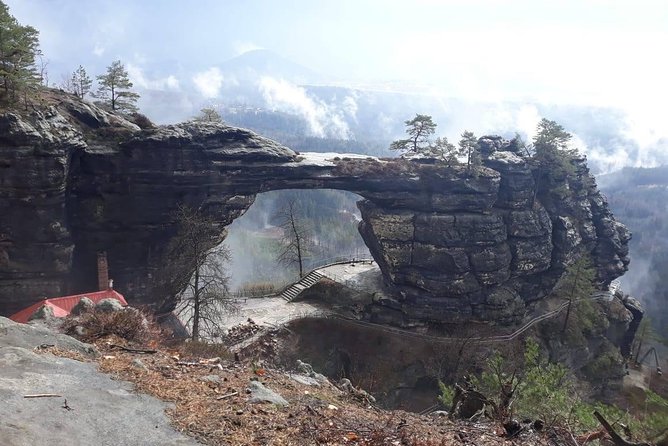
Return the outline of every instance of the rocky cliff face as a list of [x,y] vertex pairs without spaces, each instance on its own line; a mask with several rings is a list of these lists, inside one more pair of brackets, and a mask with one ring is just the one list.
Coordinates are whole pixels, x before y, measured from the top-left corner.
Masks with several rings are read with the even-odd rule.
[[628,263],[628,231],[612,217],[583,161],[576,159],[577,174],[563,193],[539,189],[535,201],[533,171],[510,143],[494,136],[480,140],[485,150],[485,167],[472,176],[462,167],[448,168],[402,160],[385,161],[361,157],[330,159],[320,154],[297,154],[276,143],[248,131],[215,124],[189,123],[143,130],[122,119],[68,97],[54,94],[44,112],[0,114],[0,312],[7,315],[45,296],[96,288],[95,257],[98,251],[108,252],[111,278],[131,302],[168,310],[173,304],[167,295],[171,280],[162,273],[169,262],[167,246],[175,231],[173,212],[181,202],[217,218],[221,231],[252,204],[255,194],[272,189],[297,188],[331,188],[348,190],[363,195],[361,232],[396,297],[385,301],[390,311],[397,311],[408,320],[451,321],[471,318],[508,321],[522,314],[526,303],[540,298],[550,291],[568,263],[584,251],[592,253],[602,287],[624,272]]
[[[629,261],[627,244],[631,235],[623,225],[615,221],[583,160],[574,160],[576,176],[565,183],[565,190],[556,191],[539,189],[534,200],[534,176],[526,160],[513,151],[512,144],[497,137],[482,138],[488,176],[459,178],[459,187],[433,184],[422,178],[425,188],[448,195],[447,204],[440,200],[429,210],[406,206],[397,207],[379,206],[370,200],[360,203],[363,219],[361,232],[383,271],[400,291],[402,298],[385,304],[411,319],[426,320],[459,320],[471,318],[509,323],[523,314],[526,303],[540,299],[550,292],[569,264],[582,254],[590,253],[597,269],[600,286],[605,289],[613,279],[625,273]],[[472,195],[461,190],[462,185],[471,187],[479,193]]]

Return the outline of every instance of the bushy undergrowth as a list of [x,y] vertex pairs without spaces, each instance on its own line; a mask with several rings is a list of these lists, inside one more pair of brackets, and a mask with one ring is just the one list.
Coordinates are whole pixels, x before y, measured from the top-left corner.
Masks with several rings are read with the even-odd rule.
[[439,394],[438,399],[443,406],[447,409],[451,408],[455,394],[454,388],[451,386],[446,385],[446,384],[439,380],[438,383],[440,391],[440,396]]
[[92,342],[105,336],[114,335],[132,342],[146,342],[160,337],[160,328],[144,313],[134,308],[127,308],[120,311],[108,312],[94,309],[77,317],[67,317],[62,326],[62,330],[66,333],[87,342]]
[[[515,359],[510,359],[496,351],[487,361],[483,371],[477,376],[471,378],[473,386],[489,399],[490,406],[502,406],[503,385],[515,388],[514,399],[509,412],[510,417],[541,419],[549,426],[562,426],[575,433],[589,432],[600,428],[600,424],[593,414],[596,410],[609,421],[626,425],[636,438],[653,439],[668,430],[668,400],[653,392],[647,391],[631,410],[624,410],[618,407],[586,399],[572,374],[564,365],[547,361],[541,356],[539,344],[530,337],[526,342],[523,363]],[[441,392],[439,399],[446,407],[450,407],[454,393],[453,387],[440,383]],[[608,362],[608,358],[602,358],[601,368]]]

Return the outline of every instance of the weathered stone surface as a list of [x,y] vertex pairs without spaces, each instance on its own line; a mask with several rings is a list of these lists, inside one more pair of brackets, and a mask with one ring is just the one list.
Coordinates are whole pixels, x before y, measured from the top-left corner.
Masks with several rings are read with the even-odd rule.
[[[165,412],[171,406],[151,396],[139,394],[131,383],[114,379],[98,371],[96,363],[76,360],[38,352],[33,349],[43,344],[52,344],[60,349],[73,351],[92,356],[96,353],[93,347],[62,334],[57,334],[46,329],[15,323],[0,316],[0,397],[2,401],[0,435],[2,446],[96,445],[101,446],[134,445],[151,445],[196,446],[200,443],[176,431]],[[51,393],[62,395],[62,398],[41,398],[25,399],[24,394]],[[61,409],[66,399],[70,411]]]
[[95,305],[95,309],[98,311],[111,313],[112,312],[123,311],[124,308],[120,301],[113,298],[106,298],[101,300]]
[[8,347],[20,347],[25,349],[32,350],[42,345],[52,345],[61,349],[74,351],[90,357],[97,357],[97,350],[93,346],[81,342],[71,337],[51,330],[44,327],[18,323],[6,318],[0,316],[0,349]]
[[[130,122],[80,101],[53,93],[55,98],[44,110],[28,114],[6,113],[0,116],[0,312],[8,315],[46,296],[96,289],[96,252],[107,251],[111,278],[132,305],[150,304],[160,311],[172,310],[174,302],[167,297],[179,284],[163,272],[168,264],[180,265],[180,259],[170,258],[166,250],[175,233],[174,210],[183,203],[216,218],[219,233],[251,205],[257,192],[289,188],[328,188],[348,190],[362,195],[360,232],[395,295],[392,311],[401,311],[407,320],[495,319],[509,312],[522,316],[516,297],[524,301],[539,299],[550,291],[569,263],[583,253],[591,253],[603,287],[627,270],[629,231],[615,221],[582,160],[573,161],[577,174],[556,191],[538,183],[517,142],[491,136],[482,138],[485,166],[472,175],[463,167],[447,167],[404,160],[380,160],[360,156],[338,161],[316,154],[300,154],[249,131],[211,123],[186,123],[141,130]],[[508,289],[512,298],[497,290]]]
[[92,311],[95,306],[93,301],[87,297],[82,297],[76,305],[72,308],[71,313],[73,315],[80,315],[87,312]]
[[249,388],[250,394],[249,403],[270,403],[279,406],[287,406],[289,405],[288,401],[279,394],[271,390],[258,381],[251,381]]
[[416,219],[415,226],[415,240],[445,247],[461,247],[494,245],[507,239],[506,227],[499,214],[472,214],[456,213],[445,215],[437,215],[419,214]]

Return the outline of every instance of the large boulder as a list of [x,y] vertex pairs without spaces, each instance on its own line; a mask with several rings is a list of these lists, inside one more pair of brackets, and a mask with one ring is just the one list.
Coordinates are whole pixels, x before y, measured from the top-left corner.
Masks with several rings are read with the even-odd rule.
[[72,309],[70,314],[77,316],[89,312],[95,308],[95,304],[90,298],[86,297],[82,297]]
[[125,309],[121,302],[116,299],[112,298],[106,298],[99,301],[95,306],[96,311],[111,313],[121,311]]

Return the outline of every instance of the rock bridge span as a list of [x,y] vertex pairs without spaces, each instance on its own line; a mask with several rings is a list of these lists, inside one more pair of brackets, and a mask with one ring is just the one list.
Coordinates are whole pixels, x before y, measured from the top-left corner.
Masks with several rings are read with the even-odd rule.
[[[251,205],[257,193],[279,189],[342,189],[362,195],[360,232],[396,298],[383,309],[408,320],[450,321],[471,319],[510,321],[523,314],[526,302],[540,298],[550,291],[570,261],[584,252],[591,253],[603,286],[626,270],[628,231],[612,217],[583,161],[574,161],[578,171],[565,196],[556,197],[551,190],[538,191],[538,201],[533,201],[535,185],[530,167],[509,142],[493,136],[480,139],[486,165],[472,174],[463,167],[335,154],[300,154],[249,131],[218,124],[188,123],[141,130],[90,105],[67,99],[47,112],[30,117],[3,115],[0,124],[6,130],[0,151],[7,175],[0,186],[0,205],[9,210],[0,219],[6,242],[0,250],[0,300],[3,313],[9,313],[44,296],[67,291],[86,291],[95,287],[95,257],[98,251],[107,251],[111,276],[130,302],[168,310],[174,305],[165,290],[170,289],[170,277],[161,273],[170,262],[167,247],[175,233],[174,210],[182,203],[198,209],[215,218],[221,231]],[[38,234],[26,228],[25,221],[44,228]]]

